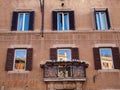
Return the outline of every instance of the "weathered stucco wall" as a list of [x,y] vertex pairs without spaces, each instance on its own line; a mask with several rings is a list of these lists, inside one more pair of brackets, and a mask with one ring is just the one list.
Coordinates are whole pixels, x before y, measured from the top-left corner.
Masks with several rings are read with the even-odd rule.
[[[120,71],[118,70],[95,70],[94,68],[93,49],[96,45],[101,44],[102,46],[106,45],[109,46],[113,45],[120,48],[120,11],[119,13],[120,7],[120,1],[118,0],[45,0],[45,16],[44,21],[45,19],[44,28],[44,37],[41,37],[41,14],[40,9],[39,0],[0,0],[0,55],[0,86],[5,86],[6,90],[24,90],[26,89],[28,85],[28,90],[47,90],[62,89],[66,89],[64,88],[58,88],[61,87],[70,87],[70,85],[72,89],[81,90],[112,90],[110,89],[116,90],[120,90]],[[79,55],[81,60],[85,60],[89,65],[86,72],[87,77],[87,81],[82,83],[76,82],[70,83],[72,82],[49,83],[45,83],[43,80],[43,71],[40,67],[40,64],[44,64],[46,61],[50,59],[50,48],[57,46],[74,46],[79,48]],[[33,67],[32,71],[25,73],[10,73],[6,71],[5,70],[5,66],[7,53],[7,49],[11,47],[32,47],[33,49]],[[55,10],[74,10],[75,14],[75,24],[76,30],[73,31],[63,32],[52,31],[52,11]],[[18,31],[12,32],[11,30],[12,12],[18,10],[31,10],[35,11],[34,30],[35,31],[27,32],[16,32]],[[111,29],[108,31],[99,31],[95,30],[93,11],[94,11],[94,8],[101,9],[108,8],[109,12],[111,25]],[[61,7],[61,3],[65,3],[63,7]],[[76,88],[79,83],[80,87]]]

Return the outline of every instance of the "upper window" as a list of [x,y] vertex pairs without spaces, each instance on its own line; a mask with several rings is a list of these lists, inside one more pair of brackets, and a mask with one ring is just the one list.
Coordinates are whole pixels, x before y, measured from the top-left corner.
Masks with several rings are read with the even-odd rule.
[[71,59],[71,50],[69,49],[58,49],[57,53],[58,51],[57,55],[58,53],[58,61],[70,61]]
[[110,22],[109,18],[108,9],[105,10],[100,11],[96,11],[95,9],[94,14],[95,12],[95,16],[96,28],[98,30],[106,30],[110,29]]
[[17,30],[20,31],[28,31],[29,27],[29,25],[30,13],[19,13],[18,16],[18,21]]
[[11,30],[14,31],[26,31],[33,30],[34,20],[34,11],[30,12],[13,12],[12,23],[12,25]]
[[18,70],[18,71],[22,70],[26,71],[24,70],[30,70],[28,71],[32,70],[32,57],[33,49],[32,48],[24,49],[19,49],[9,48],[7,52],[7,57],[5,70],[8,71],[12,71],[16,70],[14,71]]
[[63,13],[57,13],[57,30],[61,31],[64,30],[69,30],[69,13],[65,13],[61,12]]
[[63,31],[74,30],[75,28],[74,24],[75,26],[74,18],[74,11],[53,11],[52,14],[52,23],[53,27],[52,25],[53,30]]
[[120,69],[120,64],[119,49],[117,47],[113,47],[109,48],[105,47],[106,48],[101,47],[103,48],[93,48],[94,57],[95,69]]

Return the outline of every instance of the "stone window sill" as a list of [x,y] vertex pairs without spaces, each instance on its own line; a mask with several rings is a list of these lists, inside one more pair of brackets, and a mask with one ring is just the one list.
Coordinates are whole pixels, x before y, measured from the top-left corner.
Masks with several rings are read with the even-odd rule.
[[102,70],[98,70],[98,72],[119,72],[120,70],[118,69],[100,69]]
[[14,73],[12,74],[17,73],[29,73],[29,71],[20,70],[17,70],[13,71],[8,71],[9,74],[11,74]]

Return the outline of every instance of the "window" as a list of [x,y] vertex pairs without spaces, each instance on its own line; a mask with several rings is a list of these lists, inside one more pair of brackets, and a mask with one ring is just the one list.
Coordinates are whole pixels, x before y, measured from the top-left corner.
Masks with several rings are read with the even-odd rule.
[[13,69],[18,70],[24,70],[25,69],[26,61],[26,53],[27,53],[26,49],[15,49],[15,54],[14,61],[14,65]]
[[8,71],[25,70],[24,71],[26,70],[31,71],[32,69],[32,57],[33,49],[32,48],[22,49],[8,48],[7,55],[6,63],[5,70]]
[[117,47],[113,47],[109,48],[105,47],[106,48],[103,47],[99,48],[101,47],[97,48],[93,48],[94,59],[95,67],[96,70],[101,69],[120,69],[120,64],[119,49]]
[[75,60],[79,60],[79,53],[78,48],[51,48],[50,51],[50,60],[54,60],[63,61],[69,61],[75,59]]
[[71,50],[69,49],[58,49],[58,54],[57,52],[58,56],[58,61],[70,61],[71,59]]
[[67,13],[57,13],[57,27],[58,25],[57,30],[61,31],[64,30],[69,30],[69,14]]
[[53,11],[52,14],[52,23],[53,27],[52,25],[53,30],[63,31],[74,30],[75,28],[74,24],[75,26],[74,18],[74,11]]
[[101,62],[102,69],[113,69],[114,68],[113,61],[111,48],[101,48],[99,49]]
[[29,13],[19,13],[18,16],[18,21],[17,30],[20,31],[28,31],[29,27],[29,21],[30,17],[29,19],[30,15]]
[[[78,48],[51,48],[50,51],[50,59],[52,60],[56,60],[62,62],[62,61],[64,62],[67,61],[65,62],[69,61],[68,62],[72,60],[79,60],[79,53]],[[58,70],[58,77],[71,77],[72,75],[72,69],[71,71],[72,67],[71,66],[65,65],[60,65],[62,66],[57,66],[59,67]]]
[[110,22],[108,13],[108,9],[101,11],[95,11],[97,10],[94,11],[95,15],[96,29],[99,30],[106,30],[110,29]]
[[[70,61],[71,59],[71,50],[69,49],[58,49],[57,53],[58,55],[58,61]],[[58,72],[58,76],[61,77],[70,77],[71,75],[71,67],[69,66],[59,66]]]
[[34,11],[30,11],[32,12],[13,12],[12,23],[12,25],[11,30],[14,31],[29,31],[33,30],[34,22]]

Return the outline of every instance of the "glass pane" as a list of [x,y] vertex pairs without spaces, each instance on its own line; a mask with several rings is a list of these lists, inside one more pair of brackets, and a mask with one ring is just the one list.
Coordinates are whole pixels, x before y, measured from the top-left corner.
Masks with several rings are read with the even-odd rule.
[[96,15],[97,24],[98,30],[107,30],[108,28],[107,20],[106,16],[106,12],[97,12]]
[[112,69],[113,68],[113,64],[112,53],[110,48],[101,48],[100,51],[100,55],[101,61],[102,69]]
[[61,61],[70,61],[71,59],[71,50],[67,49],[58,49],[58,60]]
[[15,50],[15,69],[24,69],[25,67],[26,55],[26,50]]
[[102,30],[107,30],[108,28],[107,24],[106,13],[105,12],[101,12],[101,24]]
[[29,27],[29,20],[30,14],[28,13],[25,14],[24,27],[24,31],[28,31]]
[[18,17],[18,28],[17,29],[18,31],[22,31],[23,23],[23,14],[21,12]]
[[69,25],[68,14],[64,14],[64,30],[69,30]]
[[101,26],[100,19],[100,14],[98,13],[96,13],[96,17],[97,27],[98,30],[101,30]]
[[61,31],[62,31],[62,26],[63,28],[62,23],[62,14],[58,13],[57,16],[57,22],[58,30]]

